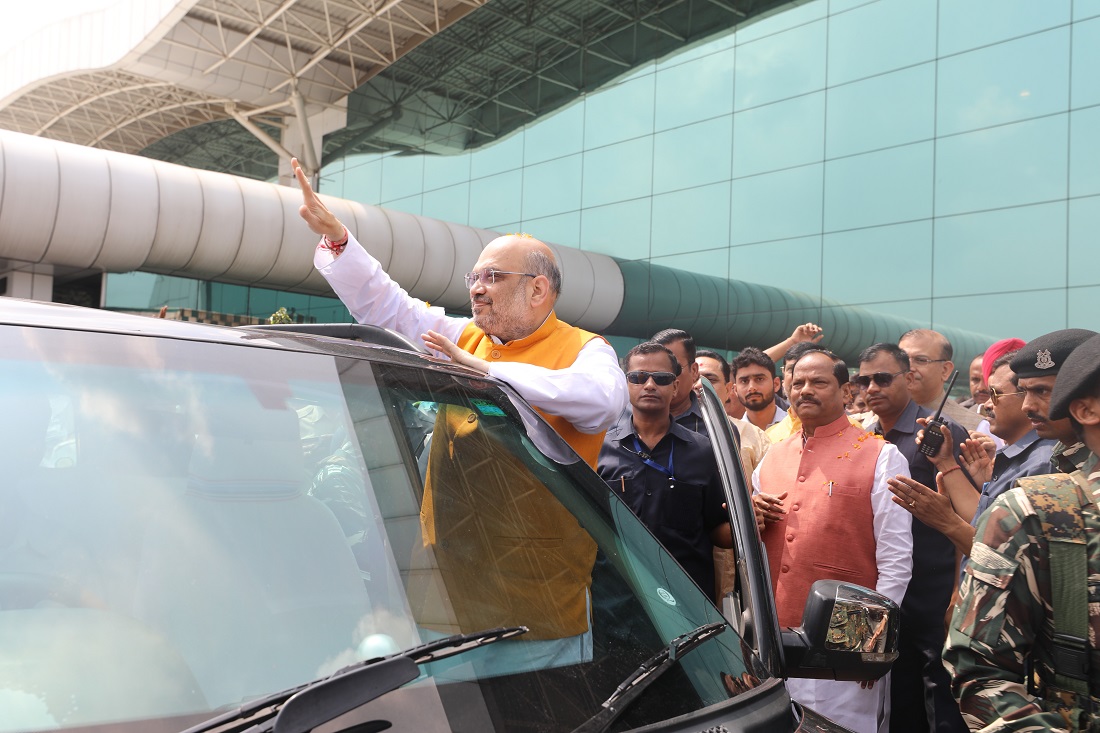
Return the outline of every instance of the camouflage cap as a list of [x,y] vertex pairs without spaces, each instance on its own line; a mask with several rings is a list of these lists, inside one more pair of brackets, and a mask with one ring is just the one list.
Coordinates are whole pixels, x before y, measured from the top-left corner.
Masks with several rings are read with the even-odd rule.
[[1051,420],[1063,419],[1069,416],[1069,406],[1072,400],[1089,394],[1096,389],[1100,380],[1100,335],[1096,335],[1081,344],[1066,359],[1060,371],[1052,393],[1049,416]]
[[1066,359],[1074,349],[1097,334],[1094,330],[1076,329],[1064,329],[1042,335],[1025,344],[1010,362],[1010,367],[1017,377],[1030,378],[1058,374]]

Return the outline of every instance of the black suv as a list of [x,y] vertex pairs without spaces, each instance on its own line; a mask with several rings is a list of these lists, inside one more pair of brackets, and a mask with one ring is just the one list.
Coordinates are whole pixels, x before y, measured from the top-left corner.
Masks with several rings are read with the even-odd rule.
[[[720,612],[614,494],[509,386],[411,350],[378,345],[393,335],[366,331],[372,343],[284,330],[215,327],[0,298],[3,481],[0,485],[0,731],[419,731],[777,731],[841,729],[791,702],[782,679],[787,675],[871,679],[883,675],[895,655],[897,610],[884,598],[835,581],[817,583],[801,629],[779,630],[761,547],[726,419],[712,393],[703,399],[726,480],[740,581]],[[582,603],[579,630],[559,618],[568,599]]]

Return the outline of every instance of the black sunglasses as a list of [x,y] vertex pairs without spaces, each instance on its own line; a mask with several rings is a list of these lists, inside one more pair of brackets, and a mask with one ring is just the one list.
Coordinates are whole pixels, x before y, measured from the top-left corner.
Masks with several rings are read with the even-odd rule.
[[635,370],[626,373],[627,381],[633,384],[644,385],[651,377],[657,386],[667,386],[673,383],[676,379],[676,375],[670,372],[654,372]]
[[872,381],[880,387],[885,388],[890,386],[896,377],[906,373],[907,370],[903,370],[896,373],[877,372],[870,375],[858,375],[851,377],[851,381],[858,385],[860,389],[867,389],[870,385]]

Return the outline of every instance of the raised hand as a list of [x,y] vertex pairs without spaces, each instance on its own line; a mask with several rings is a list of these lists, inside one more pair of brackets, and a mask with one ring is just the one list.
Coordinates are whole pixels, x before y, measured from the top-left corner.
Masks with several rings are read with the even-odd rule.
[[304,172],[296,158],[292,158],[291,163],[293,173],[303,193],[303,204],[298,211],[300,215],[314,233],[326,237],[331,241],[338,241],[344,239],[344,228],[340,221],[331,213],[313,190]]
[[[929,456],[929,460],[940,470],[945,470],[955,463],[954,458],[954,453],[953,436],[949,428],[945,425],[939,428],[940,432],[945,438],[939,450],[934,455]],[[918,446],[923,443],[925,430],[919,430],[915,439]],[[917,418],[916,422],[923,426],[927,425],[929,418]]]
[[902,474],[887,480],[889,490],[894,495],[893,502],[901,506],[926,525],[944,533],[960,520],[942,485],[942,474],[937,474],[937,491]]
[[819,326],[811,322],[797,326],[792,333],[790,339],[792,345],[798,343],[809,341],[816,343],[822,340],[823,336],[823,329]]
[[971,438],[964,442],[961,449],[961,457],[963,466],[970,475],[979,485],[991,480],[993,471],[993,457],[986,448],[985,442],[980,439]]

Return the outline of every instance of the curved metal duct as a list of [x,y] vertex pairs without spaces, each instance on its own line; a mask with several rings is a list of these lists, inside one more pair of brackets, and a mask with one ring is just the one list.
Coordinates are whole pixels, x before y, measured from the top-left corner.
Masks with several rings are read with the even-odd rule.
[[[618,261],[626,287],[621,312],[605,333],[643,338],[665,328],[681,328],[691,333],[700,346],[738,350],[750,345],[764,348],[784,340],[800,323],[815,322],[825,330],[828,347],[852,366],[858,366],[856,360],[861,350],[877,342],[897,342],[902,334],[913,328],[928,328],[927,324],[774,287],[677,270],[643,261]],[[956,363],[965,365],[993,341],[992,337],[955,328],[937,327],[953,344]]]
[[[317,238],[297,214],[302,200],[297,189],[0,130],[0,258],[116,272],[140,271],[328,296],[333,292],[311,263]],[[484,246],[498,233],[322,195],[326,204],[382,264],[391,277],[414,296],[454,310],[466,310],[469,296],[460,276],[472,267]],[[563,273],[563,289],[558,310],[562,318],[585,328],[601,331],[617,317],[622,303],[623,279],[615,262],[606,256],[551,244]]]

